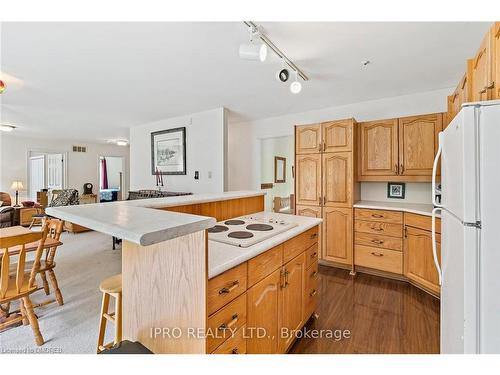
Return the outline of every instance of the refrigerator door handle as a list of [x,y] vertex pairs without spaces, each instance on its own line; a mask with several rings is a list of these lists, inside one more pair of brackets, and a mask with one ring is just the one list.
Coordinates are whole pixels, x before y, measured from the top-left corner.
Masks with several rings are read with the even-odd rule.
[[435,191],[436,191],[436,182],[437,168],[439,160],[441,156],[442,150],[442,142],[443,132],[438,133],[438,149],[434,160],[432,174],[432,188],[431,186],[432,192],[431,190],[432,198],[432,202],[435,207],[442,207],[442,205],[437,203]]
[[439,281],[439,285],[442,285],[442,271],[439,262],[437,254],[436,235],[436,223],[435,225],[436,219],[436,213],[437,211],[441,211],[441,207],[437,207],[432,210],[432,216],[431,214],[432,220],[432,242],[433,258],[436,269],[438,273]]

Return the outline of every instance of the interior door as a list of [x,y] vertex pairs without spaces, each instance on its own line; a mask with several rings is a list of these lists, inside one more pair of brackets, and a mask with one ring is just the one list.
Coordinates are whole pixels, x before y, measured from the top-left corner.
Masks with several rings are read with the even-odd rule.
[[320,202],[322,185],[321,183],[322,179],[321,174],[321,154],[310,154],[306,155],[296,155],[296,205],[308,205],[319,206]]
[[64,161],[63,154],[59,153],[45,155],[47,156],[47,188],[51,190],[54,189],[64,189],[64,167],[63,163]]
[[315,125],[301,126],[297,126],[295,130],[296,154],[306,154],[317,153],[321,152],[321,148],[320,150],[322,140],[321,131],[321,124],[313,124]]
[[[279,314],[281,310],[280,305],[281,301],[280,297],[281,283],[281,268],[280,268],[256,284],[247,291],[247,327],[248,331],[247,346],[247,353],[252,354],[273,354],[278,352],[279,325]],[[264,329],[266,334],[261,336],[261,332],[257,329]]]
[[339,206],[350,207],[352,204],[352,183],[353,179],[352,172],[352,152],[338,152],[334,153],[323,153],[322,158],[323,184],[323,206]]
[[327,122],[321,124],[322,128],[322,135],[324,144],[323,148],[323,152],[335,152],[352,151],[353,135],[353,120],[351,119],[344,120]]
[[322,254],[323,259],[344,264],[352,264],[353,233],[352,208],[327,207],[323,207],[323,226],[322,235],[323,239]]
[[281,295],[282,311],[280,325],[287,334],[280,337],[280,352],[285,352],[294,340],[294,335],[289,335],[293,331],[297,330],[301,327],[303,320],[303,302],[305,287],[305,254],[304,252],[290,261],[283,267],[285,274],[285,284],[281,291]]
[[431,176],[433,165],[435,155],[438,149],[438,135],[442,128],[442,113],[428,115],[407,117],[399,119],[399,174],[406,176]]
[[45,158],[43,154],[38,156],[31,156],[29,159],[30,164],[29,167],[30,174],[29,185],[29,190],[30,200],[37,202],[37,192],[42,190],[45,186]]
[[392,119],[388,120],[384,120],[359,123],[360,135],[359,139],[360,143],[359,152],[360,150],[360,159],[359,157],[360,166],[359,171],[361,176],[390,176],[397,175],[398,161],[398,124],[397,119]]

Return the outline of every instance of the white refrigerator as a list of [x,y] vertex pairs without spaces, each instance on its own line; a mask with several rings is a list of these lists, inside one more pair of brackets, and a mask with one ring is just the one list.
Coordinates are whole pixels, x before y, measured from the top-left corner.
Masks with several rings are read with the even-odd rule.
[[[465,104],[460,112],[445,130],[439,136],[439,149],[434,163],[433,180],[433,203],[441,213],[441,264],[439,264],[434,242],[434,254],[435,264],[440,274],[441,286],[441,353],[500,353],[500,101]],[[439,159],[441,163],[441,204],[437,203],[434,199],[435,175]]]

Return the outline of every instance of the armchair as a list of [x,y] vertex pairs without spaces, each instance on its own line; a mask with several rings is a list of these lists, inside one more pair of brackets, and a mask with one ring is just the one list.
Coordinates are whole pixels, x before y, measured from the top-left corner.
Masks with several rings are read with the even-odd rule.
[[2,202],[0,206],[0,228],[9,227],[13,225],[14,215],[14,209],[11,205],[11,198],[9,194],[4,192],[0,192],[0,201]]

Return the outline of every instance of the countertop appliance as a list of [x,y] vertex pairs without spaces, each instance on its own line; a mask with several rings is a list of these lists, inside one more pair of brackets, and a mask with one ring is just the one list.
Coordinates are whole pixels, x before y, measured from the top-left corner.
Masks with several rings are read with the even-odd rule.
[[[435,263],[440,275],[441,289],[441,353],[500,353],[500,146],[500,101],[482,102],[464,104],[460,112],[443,132],[439,134],[439,148],[434,164],[432,184],[433,202],[437,208],[433,212],[441,210],[441,265],[439,265],[435,241],[435,231],[433,230],[433,246]],[[442,196],[440,205],[435,199],[436,171],[439,158],[441,158],[441,184]],[[435,215],[433,215],[433,229],[435,228]]]
[[239,247],[248,247],[265,240],[290,229],[297,226],[297,224],[288,222],[286,220],[268,215],[247,215],[219,222],[213,227],[208,229],[208,239],[214,241],[220,242]]

